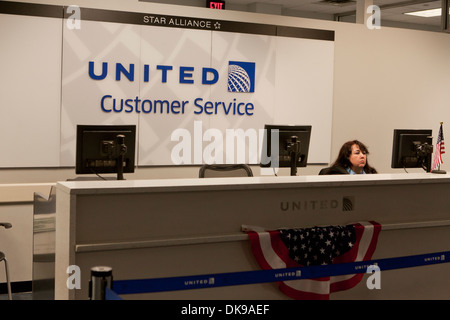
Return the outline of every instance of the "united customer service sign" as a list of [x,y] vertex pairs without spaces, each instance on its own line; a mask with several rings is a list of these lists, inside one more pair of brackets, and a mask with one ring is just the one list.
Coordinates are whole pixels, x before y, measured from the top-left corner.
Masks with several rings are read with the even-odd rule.
[[[169,114],[184,114],[189,105],[194,104],[194,114],[200,114],[204,112],[207,114],[216,114],[222,111],[224,114],[253,115],[254,106],[252,103],[238,102],[234,98],[232,102],[216,101],[208,101],[204,102],[202,97],[197,98],[192,102],[188,100],[154,100],[138,97],[117,99],[111,94],[105,94],[100,101],[100,109],[105,112],[119,112],[132,113],[132,112],[148,114],[152,113]],[[228,69],[228,92],[254,92],[254,85],[255,63],[245,62],[230,61]],[[170,76],[178,80],[180,84],[194,84],[194,67],[180,66],[174,72],[174,67],[169,65],[159,65],[155,67],[157,72],[153,76],[158,77],[162,83],[167,83]],[[116,81],[135,81],[135,65],[131,64],[127,67],[117,62],[114,67],[113,74]],[[201,71],[201,85],[211,85],[216,84],[219,78],[218,70],[204,66]],[[108,75],[108,69],[111,69],[108,62],[103,62],[100,73],[96,75],[94,61],[89,61],[89,77],[93,80],[104,80]],[[149,65],[144,65],[143,83],[149,82],[150,77],[149,72],[150,68]]]
[[[266,124],[283,124],[312,125],[313,129],[309,162],[328,162],[331,139],[331,122],[334,44],[328,33],[292,28],[283,34],[284,29],[276,26],[192,18],[91,10],[81,10],[80,28],[63,28],[63,43],[61,134],[61,165],[74,166],[75,134],[76,124],[136,124],[138,129],[138,165],[198,164],[212,161],[237,163],[235,148],[245,144],[246,163],[258,163],[261,139],[260,132]],[[234,147],[229,147],[231,142],[226,139],[235,139]],[[249,143],[256,144],[256,148],[248,147]],[[190,144],[192,149],[188,152],[186,148]]]

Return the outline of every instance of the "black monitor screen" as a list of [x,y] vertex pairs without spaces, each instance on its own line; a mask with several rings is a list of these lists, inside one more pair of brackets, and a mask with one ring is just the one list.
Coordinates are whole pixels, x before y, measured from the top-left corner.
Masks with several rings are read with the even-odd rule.
[[135,151],[136,129],[136,125],[77,125],[76,156],[76,174],[130,173],[134,172],[135,162]]
[[431,168],[431,160],[433,148],[432,143],[432,130],[428,129],[394,129],[392,157],[391,168],[422,168],[427,172],[429,172]]
[[[271,167],[275,168],[286,167],[307,167],[307,162],[312,126],[308,125],[265,125],[264,136],[261,159],[261,167]],[[291,155],[295,154],[295,158],[293,161]]]

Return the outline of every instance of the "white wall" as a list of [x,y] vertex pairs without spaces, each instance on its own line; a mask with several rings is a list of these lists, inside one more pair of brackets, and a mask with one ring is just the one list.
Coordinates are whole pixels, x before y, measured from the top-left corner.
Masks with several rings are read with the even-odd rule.
[[[335,30],[334,90],[332,124],[331,158],[334,158],[343,142],[356,138],[367,144],[371,153],[369,162],[381,172],[402,172],[402,169],[390,169],[393,128],[430,128],[436,136],[440,121],[444,121],[444,136],[449,112],[445,106],[450,99],[450,86],[448,54],[450,47],[450,39],[447,34],[383,27],[383,22],[380,30],[370,30],[363,25],[356,24],[233,11],[220,11],[203,8],[140,2],[134,1],[77,1],[78,6],[130,11],[142,11],[154,13],[252,22],[322,29]],[[29,182],[47,182],[74,176],[72,168],[45,169],[2,169],[3,174],[0,178],[0,183]],[[162,168],[140,168],[130,178],[149,178],[191,177],[197,175],[197,168],[190,167]],[[301,168],[298,174],[317,174],[319,167]],[[27,2],[56,4],[52,1],[29,1]],[[62,5],[74,4],[68,1],[58,1]],[[442,168],[446,170],[445,154]],[[20,174],[24,173],[29,176],[29,181]]]
[[[0,21],[0,38],[3,42],[0,64],[1,73],[0,80],[0,103],[2,114],[0,118],[0,132],[3,137],[2,147],[4,151],[0,153],[0,158],[4,167],[29,167],[31,163],[37,166],[50,165],[54,166],[59,164],[48,159],[59,157],[59,125],[60,113],[58,107],[60,103],[61,61],[61,41],[54,41],[62,37],[61,20],[50,18],[2,14]],[[19,137],[21,132],[25,133],[25,137]]]
[[[448,54],[450,47],[450,39],[447,34],[389,28],[370,31],[362,26],[341,24],[337,32],[335,54],[335,77],[333,127],[333,155],[337,152],[340,142],[355,137],[367,143],[371,152],[370,161],[381,172],[403,172],[403,169],[390,169],[393,133],[394,128],[417,128],[432,129],[435,143],[440,121],[444,121],[444,138],[447,124],[450,119],[448,106],[450,101],[449,79],[450,63]],[[442,169],[449,168],[444,154]]]
[[[8,48],[0,57],[4,74],[0,79],[0,102],[8,111],[8,116],[0,120],[0,132],[15,138],[6,140],[8,152],[0,154],[0,168],[48,167],[75,166],[76,124],[133,124],[137,125],[136,166],[187,164],[209,162],[236,161],[257,164],[260,153],[256,149],[262,145],[259,131],[266,124],[287,124],[312,125],[311,143],[309,148],[308,163],[326,163],[330,161],[334,47],[333,37],[328,39],[287,36],[272,36],[272,32],[261,34],[246,34],[245,25],[239,24],[239,32],[223,32],[230,30],[225,21],[210,20],[215,27],[192,30],[174,27],[165,29],[158,25],[140,25],[89,20],[90,11],[81,10],[80,28],[71,28],[70,19],[62,21],[63,6],[51,6],[55,10],[54,17],[34,17],[33,6],[25,6],[25,15],[12,15],[7,11],[0,15],[1,42]],[[244,93],[231,93],[227,88],[228,65],[237,60],[251,62],[257,72],[251,80],[256,89]],[[229,143],[237,139],[226,137],[226,149],[219,142],[229,129],[250,130],[253,139],[247,143],[248,157],[242,161],[228,152]],[[198,99],[204,103],[221,102],[225,105],[251,105],[250,114],[235,113],[233,108],[228,112],[220,107],[214,112],[199,110]],[[167,79],[161,82],[158,71],[150,71],[150,83],[142,77],[143,65],[152,68],[161,64],[174,66]],[[113,69],[117,62],[133,65],[133,79],[115,79]],[[182,65],[195,67],[192,84],[181,83],[175,75],[175,69]],[[156,111],[155,101],[160,99],[170,102],[183,103],[182,112]],[[206,66],[217,72],[217,82],[212,85],[200,82],[199,71]],[[135,97],[148,102],[145,111],[144,106],[124,110],[120,107],[124,100],[131,102]],[[109,67],[101,79],[95,79],[89,74],[103,64]],[[180,145],[192,147],[193,140],[194,150],[178,152]],[[210,144],[205,129],[214,133],[214,140]],[[109,11],[102,10],[94,16],[98,18]],[[275,26],[267,24],[270,31],[275,31]],[[178,135],[180,131],[184,134],[181,142]],[[240,156],[247,153],[239,149]],[[106,109],[102,108],[104,97]],[[109,14],[107,19],[115,18]],[[219,24],[225,25],[217,30]],[[11,34],[10,30],[19,31]]]

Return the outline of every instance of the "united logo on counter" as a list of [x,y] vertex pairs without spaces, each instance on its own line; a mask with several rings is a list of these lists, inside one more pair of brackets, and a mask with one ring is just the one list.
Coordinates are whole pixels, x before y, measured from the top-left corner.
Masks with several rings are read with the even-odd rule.
[[280,206],[281,211],[286,212],[298,212],[321,211],[332,210],[353,211],[355,206],[355,196],[344,196],[341,203],[338,199],[309,199],[303,200],[281,201]]

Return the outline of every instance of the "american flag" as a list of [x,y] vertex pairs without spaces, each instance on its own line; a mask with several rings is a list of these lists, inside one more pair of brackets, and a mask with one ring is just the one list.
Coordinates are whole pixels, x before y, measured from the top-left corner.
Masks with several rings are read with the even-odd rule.
[[[262,269],[273,269],[303,267],[315,265],[343,263],[370,260],[375,250],[381,226],[375,222],[362,222],[344,226],[331,226],[294,229],[281,229],[269,231],[248,231],[252,251],[258,263]],[[279,290],[293,299],[325,300],[329,299],[331,293],[352,288],[360,282],[364,273],[326,277],[312,279],[292,280],[279,282]]]
[[437,168],[443,163],[442,158],[442,154],[446,153],[445,152],[444,140],[443,133],[442,123],[441,123],[437,139],[436,149],[435,151],[433,163],[432,168],[431,170],[435,170]]

